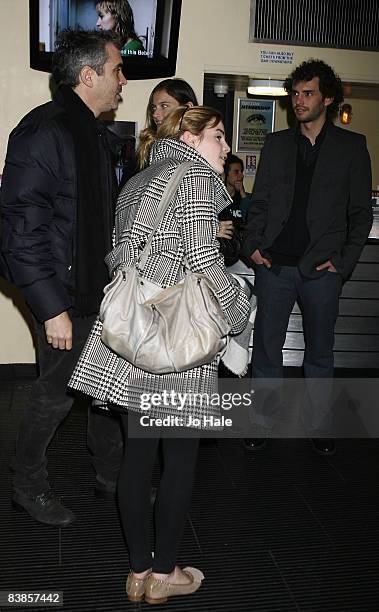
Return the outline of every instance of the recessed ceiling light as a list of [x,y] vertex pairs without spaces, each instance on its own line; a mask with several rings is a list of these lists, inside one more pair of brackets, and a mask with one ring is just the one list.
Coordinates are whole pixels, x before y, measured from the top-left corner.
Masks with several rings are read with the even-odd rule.
[[283,81],[277,80],[268,79],[250,78],[248,84],[247,90],[249,94],[254,95],[260,95],[277,97],[278,96],[284,96],[288,95],[283,86]]

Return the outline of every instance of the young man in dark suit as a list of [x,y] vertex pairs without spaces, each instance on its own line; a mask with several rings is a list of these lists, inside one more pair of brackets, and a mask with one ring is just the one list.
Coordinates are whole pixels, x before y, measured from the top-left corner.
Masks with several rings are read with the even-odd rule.
[[[371,197],[371,166],[364,136],[335,126],[331,120],[343,98],[342,83],[330,66],[319,60],[310,60],[298,66],[285,81],[285,88],[291,98],[293,110],[297,120],[297,127],[267,135],[262,153],[253,191],[243,251],[255,265],[258,302],[253,345],[253,378],[279,379],[283,376],[282,352],[291,311],[297,300],[301,305],[305,343],[303,367],[305,379],[333,379],[333,358],[334,330],[342,284],[352,273],[370,231],[372,220]],[[335,451],[334,440],[324,437],[330,426],[330,414],[326,408],[331,386],[324,380],[318,387],[319,398],[308,407],[307,426],[315,450],[322,454],[329,454]],[[261,425],[270,429],[275,419],[262,413]],[[253,449],[261,447],[265,440],[246,440],[247,447]]]

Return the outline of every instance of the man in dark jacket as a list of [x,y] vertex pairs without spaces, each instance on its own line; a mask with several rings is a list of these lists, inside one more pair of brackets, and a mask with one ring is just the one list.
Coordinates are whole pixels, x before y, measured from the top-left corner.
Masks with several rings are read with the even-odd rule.
[[[329,119],[343,99],[342,83],[330,66],[319,60],[311,60],[298,66],[284,84],[290,96],[297,123],[296,128],[269,134],[264,145],[254,187],[243,250],[255,265],[258,305],[253,344],[253,374],[254,378],[277,379],[283,376],[282,352],[290,315],[296,299],[300,302],[306,339],[303,367],[308,387],[311,379],[325,379],[319,386],[319,401],[312,401],[307,423],[314,449],[323,454],[334,452],[334,442],[330,439],[317,437],[319,433],[325,434],[330,424],[330,414],[327,410],[328,381],[333,375],[334,326],[338,315],[339,297],[343,281],[352,273],[370,231],[372,221],[370,160],[364,136],[336,127]],[[264,419],[259,424],[269,428],[273,421]],[[258,447],[256,440],[246,441],[250,448]]]
[[[73,513],[62,505],[50,489],[46,467],[46,450],[57,428],[70,410],[73,399],[67,393],[67,382],[87,338],[101,301],[103,287],[108,281],[104,258],[111,249],[114,203],[117,189],[106,132],[96,120],[100,113],[117,108],[122,88],[127,82],[122,71],[119,39],[111,32],[79,32],[67,30],[58,36],[53,62],[53,77],[59,86],[52,101],[32,110],[11,133],[3,176],[1,209],[2,219],[2,253],[10,280],[20,288],[33,314],[37,341],[39,377],[33,386],[30,400],[19,428],[14,466],[13,503],[16,508],[25,510],[38,521],[46,524],[66,526],[75,519]],[[88,439],[97,476],[97,490],[105,493],[114,489],[122,448],[120,425],[104,412],[93,412],[89,418]]]

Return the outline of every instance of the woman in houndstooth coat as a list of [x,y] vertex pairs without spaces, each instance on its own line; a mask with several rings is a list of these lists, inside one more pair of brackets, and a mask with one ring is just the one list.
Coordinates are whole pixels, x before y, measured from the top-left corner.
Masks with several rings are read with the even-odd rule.
[[[218,111],[204,107],[180,107],[169,115],[159,129],[158,138],[151,150],[150,166],[129,181],[120,194],[116,210],[115,247],[106,259],[111,274],[122,264],[129,264],[136,261],[151,231],[164,188],[178,165],[189,160],[194,162],[181,181],[171,205],[166,212],[154,236],[149,256],[142,276],[164,288],[177,284],[183,277],[183,259],[192,271],[203,273],[213,281],[220,305],[231,325],[232,333],[239,333],[245,328],[250,312],[249,298],[226,270],[216,237],[219,225],[218,213],[232,202],[220,177],[229,148],[225,140],[224,128]],[[164,465],[156,506],[156,542],[154,559],[152,563],[148,521],[150,482],[160,431],[154,438],[129,438],[126,444],[125,460],[121,469],[118,492],[122,521],[129,548],[132,572],[128,580],[127,589],[130,598],[144,596],[154,600],[168,584],[181,583],[187,594],[200,586],[201,576],[198,570],[184,572],[176,566],[176,555],[190,499],[198,442],[194,437],[175,439],[162,437]],[[136,421],[143,409],[141,398],[165,392],[212,395],[217,392],[217,358],[211,363],[179,373],[156,375],[138,369],[108,349],[101,341],[101,323],[96,321],[70,382],[70,387],[117,407],[125,414],[126,408]],[[181,411],[185,423],[191,415],[204,423],[204,416],[219,415],[219,408],[202,402],[196,406],[189,400]],[[149,417],[178,416],[178,403],[167,401],[167,397],[157,406],[149,406]],[[127,429],[127,417],[123,417]],[[158,577],[166,583],[157,582]]]

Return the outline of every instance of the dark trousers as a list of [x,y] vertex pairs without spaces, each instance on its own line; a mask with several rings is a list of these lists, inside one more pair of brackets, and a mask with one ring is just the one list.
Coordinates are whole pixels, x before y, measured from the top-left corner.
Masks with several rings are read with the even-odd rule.
[[[297,267],[273,265],[271,270],[262,265],[256,269],[256,286],[258,304],[253,336],[253,378],[258,379],[268,378],[273,379],[283,378],[283,357],[282,353],[291,312],[297,300],[302,312],[305,348],[303,362],[304,376],[308,379],[333,379],[334,359],[333,353],[335,324],[338,315],[339,297],[343,281],[339,274],[327,272],[317,279],[305,279],[300,273]],[[312,400],[306,404],[308,430],[319,430],[326,415],[320,412],[318,416],[314,413],[327,407],[332,382],[330,385],[321,382],[311,393],[313,398],[319,393],[317,400]],[[272,427],[272,420],[268,417],[265,423],[263,419],[260,424]]]
[[[30,495],[37,495],[49,489],[46,451],[58,427],[70,411],[74,399],[67,389],[68,382],[94,321],[94,317],[73,317],[73,347],[70,351],[54,349],[46,341],[44,325],[35,321],[39,375],[32,387],[30,399],[20,423],[17,439],[14,467],[13,487]],[[122,434],[119,419],[109,412],[97,410],[90,410],[88,419],[87,442],[93,456],[93,464],[99,480],[106,482],[116,482],[123,451]]]
[[[174,570],[181,538],[190,504],[198,449],[199,440],[192,438],[175,439],[171,438],[144,438],[127,438],[128,416],[122,416],[126,441],[124,458],[118,483],[118,498],[122,524],[130,555],[130,565],[133,571],[140,573],[152,567],[156,573],[169,573]],[[162,450],[162,474],[154,509],[155,527],[155,537],[154,557],[152,561],[150,537],[151,478],[160,442]],[[131,418],[139,418],[140,415],[131,415]]]

